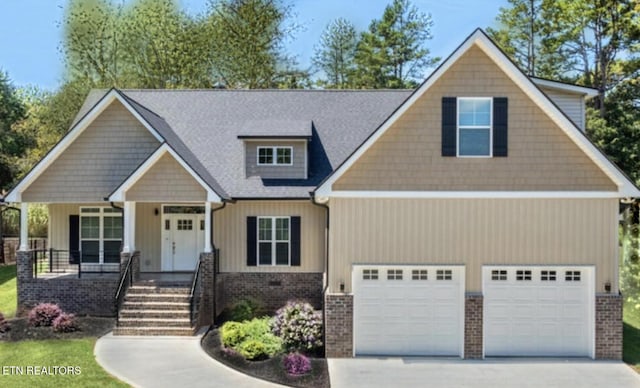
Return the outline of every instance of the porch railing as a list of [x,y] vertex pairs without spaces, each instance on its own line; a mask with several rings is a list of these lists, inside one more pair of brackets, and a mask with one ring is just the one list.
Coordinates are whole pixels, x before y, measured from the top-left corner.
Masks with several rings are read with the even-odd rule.
[[190,294],[190,321],[192,325],[196,324],[195,320],[196,320],[197,313],[199,310],[200,301],[202,296],[202,279],[201,281],[202,273],[202,263],[201,259],[198,259],[196,269],[193,276]]
[[115,304],[116,318],[116,326],[119,326],[119,313],[122,306],[123,301],[128,289],[133,283],[133,276],[131,266],[132,268],[133,257],[130,257],[120,278],[119,285],[114,297]]
[[[88,252],[69,250],[59,250],[51,248],[49,249],[39,249],[31,250],[33,267],[33,275],[36,279],[39,275],[46,274],[62,274],[66,273],[73,274],[77,274],[79,278],[84,274],[109,273],[118,273],[120,270],[120,252],[105,251],[95,252],[97,251]],[[101,263],[100,261],[101,256],[103,258]]]

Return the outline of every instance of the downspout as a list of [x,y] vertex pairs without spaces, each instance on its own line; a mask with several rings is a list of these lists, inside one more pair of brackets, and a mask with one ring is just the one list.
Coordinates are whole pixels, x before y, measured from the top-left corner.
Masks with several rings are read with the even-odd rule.
[[315,192],[311,192],[311,200],[312,204],[321,207],[325,209],[326,213],[326,224],[325,247],[325,259],[326,283],[323,288],[322,293],[322,306],[323,312],[322,316],[323,322],[323,338],[326,343],[326,322],[325,299],[327,290],[329,286],[329,239],[330,217],[330,208],[325,204],[320,203],[316,202]]
[[[214,259],[220,259],[216,257],[216,246],[214,238],[214,213],[221,210],[225,208],[228,202],[236,203],[233,201],[223,200],[222,206],[216,208],[211,210],[210,215],[210,222],[211,226],[210,231],[211,235],[210,238],[214,255]],[[214,289],[213,306],[213,322],[215,325],[216,313],[217,315],[216,307],[216,299],[217,273],[217,268],[215,268],[219,266],[218,260],[214,261],[213,276],[213,285]]]

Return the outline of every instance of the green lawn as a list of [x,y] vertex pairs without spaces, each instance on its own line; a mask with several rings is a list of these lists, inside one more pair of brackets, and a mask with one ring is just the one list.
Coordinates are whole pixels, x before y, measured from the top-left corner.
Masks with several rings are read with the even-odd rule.
[[625,303],[624,310],[623,348],[623,357],[624,361],[634,367],[636,370],[640,371],[640,310],[636,309],[631,303]]
[[5,266],[0,266],[0,312],[7,318],[15,317],[17,302],[16,273],[16,265],[9,265]]
[[[93,353],[96,338],[85,338],[83,339],[10,342],[0,342],[0,366],[5,368],[0,370],[0,386],[7,387],[42,387],[47,386],[70,387],[127,387],[127,385],[115,379],[108,374],[96,363]],[[38,366],[43,367],[64,366],[79,367],[80,375],[27,375],[27,366]],[[12,366],[22,366],[24,375],[7,373],[6,368]]]

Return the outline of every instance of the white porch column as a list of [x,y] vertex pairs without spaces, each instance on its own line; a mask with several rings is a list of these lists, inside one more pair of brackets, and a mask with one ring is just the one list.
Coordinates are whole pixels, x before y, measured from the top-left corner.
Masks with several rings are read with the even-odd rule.
[[26,251],[29,249],[28,232],[28,203],[22,201],[21,205],[20,220],[20,240],[19,251]]
[[204,251],[202,252],[208,253],[212,252],[211,235],[211,231],[212,227],[211,222],[211,202],[205,202],[205,216],[204,221],[205,225],[204,236]]
[[130,253],[135,251],[135,227],[136,223],[135,221],[136,203],[131,201],[124,201],[124,215],[123,248],[123,253]]

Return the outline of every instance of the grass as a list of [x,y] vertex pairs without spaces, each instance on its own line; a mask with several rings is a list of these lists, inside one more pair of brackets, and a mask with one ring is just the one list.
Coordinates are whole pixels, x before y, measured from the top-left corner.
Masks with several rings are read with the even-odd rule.
[[[127,387],[127,385],[115,379],[104,371],[96,362],[93,354],[96,338],[84,338],[82,339],[31,341],[7,342],[0,342],[0,366],[6,367],[15,366],[22,366],[24,375],[12,374],[0,369],[0,386],[16,388],[23,387],[57,386],[66,387]],[[55,366],[79,367],[79,374],[33,375],[26,376],[28,366],[36,366],[53,368]]]
[[5,266],[0,266],[0,310],[7,319],[15,316],[17,305],[16,269],[16,265],[7,265]]
[[623,360],[637,371],[640,372],[640,310],[630,303],[625,303],[623,321],[624,321],[623,336]]

